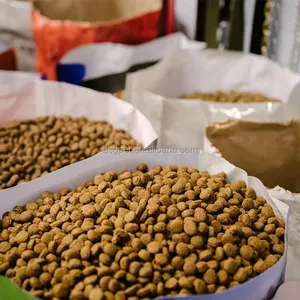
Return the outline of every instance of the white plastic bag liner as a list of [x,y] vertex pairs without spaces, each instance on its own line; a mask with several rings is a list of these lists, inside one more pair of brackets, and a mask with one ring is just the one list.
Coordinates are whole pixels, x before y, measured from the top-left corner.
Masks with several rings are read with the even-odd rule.
[[0,69],[0,85],[8,84],[13,85],[18,85],[20,84],[32,82],[41,79],[41,75],[37,73],[26,72],[12,71],[1,71]]
[[[143,68],[152,65],[169,54],[182,49],[195,49],[200,50],[204,49],[206,44],[202,42],[198,42],[190,40],[182,33],[175,33],[140,45],[133,46],[111,43],[100,43],[84,45],[76,48],[67,53],[60,61],[60,65],[73,64],[80,64],[85,67],[86,73],[83,80],[88,82],[84,85],[101,91],[114,93],[125,88],[125,77],[127,72]],[[67,82],[67,78],[62,80]]]
[[[297,93],[294,98],[299,98],[300,94],[299,88],[300,76],[264,57],[255,55],[236,52],[221,52],[213,50],[196,51],[184,50],[171,55],[156,65],[141,71],[136,72],[127,76],[126,85],[126,100],[142,111],[151,122],[159,136],[158,145],[170,147],[190,147],[203,148],[203,142],[205,125],[213,121],[224,121],[228,119],[267,120],[278,120],[290,118],[290,111],[285,110],[284,102],[288,103],[292,92],[298,86]],[[199,91],[204,92],[212,92],[217,90],[230,91],[259,92],[268,97],[280,99],[283,103],[224,103],[208,102],[200,100],[181,100],[181,96]],[[296,109],[290,110],[295,116],[300,115],[300,101],[294,101]]]
[[[279,199],[283,203],[287,204],[289,207],[288,241],[287,255],[289,259],[287,261],[286,276],[285,281],[300,280],[300,226],[300,194],[291,193],[291,192],[280,187],[276,187],[268,191],[272,197]],[[299,293],[297,298],[299,300]]]
[[204,139],[203,150],[203,151],[214,154],[218,156],[222,156],[218,149],[212,145],[212,144],[207,137],[205,133]]
[[196,35],[197,12],[197,10],[198,0],[177,0],[174,5],[175,23],[176,30],[184,33],[191,39],[195,39]]
[[35,47],[33,32],[31,24],[32,4],[30,1],[6,0],[0,0],[0,40],[4,42],[8,47],[16,49],[17,60],[18,66],[18,70],[25,71],[29,71],[34,72],[36,64]]
[[12,120],[33,118],[50,115],[53,116],[61,116],[68,115],[72,117],[78,117],[83,116],[91,120],[108,121],[116,128],[121,128],[129,132],[135,140],[143,144],[145,148],[155,145],[157,136],[150,123],[138,110],[131,105],[123,101],[116,98],[110,94],[101,93],[88,89],[68,84],[41,80],[20,85],[3,85],[0,89],[0,125]]
[[[287,206],[279,201],[270,197],[266,189],[257,178],[248,176],[246,172],[241,169],[237,168],[225,160],[214,155],[202,152],[186,153],[181,153],[175,149],[171,149],[163,151],[157,149],[152,152],[143,152],[121,153],[117,151],[110,153],[100,153],[92,157],[81,162],[76,163],[34,180],[0,192],[0,216],[7,211],[11,211],[15,205],[23,205],[32,200],[38,199],[43,191],[50,191],[55,192],[67,187],[73,189],[85,182],[93,179],[95,175],[111,170],[118,172],[125,170],[129,170],[134,171],[137,165],[142,162],[151,167],[158,164],[164,166],[170,164],[183,165],[197,168],[201,171],[206,170],[213,174],[221,172],[226,172],[229,182],[233,182],[239,180],[244,180],[248,186],[254,188],[258,195],[263,196],[275,209],[279,214],[278,210],[285,215],[287,214]],[[234,299],[253,300],[261,300],[268,299],[272,296],[279,284],[283,276],[287,257],[285,253],[279,262],[262,274],[239,286],[228,290],[219,294],[191,296],[184,296],[185,300],[193,299],[206,300],[230,300]],[[174,299],[178,297],[172,296],[165,299]]]

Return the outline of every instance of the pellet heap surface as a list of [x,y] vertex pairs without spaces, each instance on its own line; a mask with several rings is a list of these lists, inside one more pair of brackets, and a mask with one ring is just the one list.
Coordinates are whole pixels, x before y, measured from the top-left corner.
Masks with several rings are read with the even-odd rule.
[[92,300],[109,299],[147,299],[162,295],[218,293],[238,285],[262,273],[275,264],[284,253],[284,243],[285,225],[282,219],[275,216],[272,207],[242,180],[231,184],[226,183],[226,173],[221,173],[214,175],[189,167],[171,165],[166,167],[156,166],[149,170],[145,164],[140,164],[134,172],[127,171],[117,174],[112,171],[97,175],[94,179],[72,191],[64,189],[58,193],[44,192],[40,198],[3,215],[0,229],[0,273],[10,278],[18,285],[41,299],[88,299]]
[[280,102],[278,99],[272,98],[267,97],[262,94],[258,93],[250,92],[243,92],[233,91],[227,92],[221,91],[218,91],[214,92],[197,92],[190,94],[182,96],[183,99],[200,99],[211,102],[235,103],[266,102]]
[[123,148],[128,151],[137,148],[142,149],[142,145],[135,141],[130,134],[121,129],[115,129],[112,125],[107,122],[101,121],[90,121],[84,117],[72,118],[68,116],[62,117],[51,117],[41,117],[36,119],[15,121],[0,126],[0,190],[14,186],[23,182],[27,182],[48,173],[70,164],[87,158],[109,148]]

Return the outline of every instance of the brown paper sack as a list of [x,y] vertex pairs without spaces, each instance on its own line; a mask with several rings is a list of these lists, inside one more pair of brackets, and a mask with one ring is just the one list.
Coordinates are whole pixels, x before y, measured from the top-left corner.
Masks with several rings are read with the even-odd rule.
[[220,155],[235,165],[243,169],[250,175],[258,177],[266,187],[272,188],[278,185],[293,192],[300,192],[300,121],[290,121],[286,123],[272,122],[259,122],[236,120],[232,120],[224,122],[210,124],[206,129],[206,136],[209,144],[216,148]]

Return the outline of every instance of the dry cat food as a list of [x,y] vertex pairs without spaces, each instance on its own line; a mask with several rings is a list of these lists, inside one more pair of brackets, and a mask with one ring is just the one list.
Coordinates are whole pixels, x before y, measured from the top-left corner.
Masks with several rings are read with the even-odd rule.
[[256,102],[279,102],[279,99],[269,98],[259,93],[253,93],[241,92],[233,91],[229,92],[217,91],[215,92],[211,92],[207,93],[197,92],[189,95],[185,95],[181,98],[186,99],[201,99],[206,101],[215,102],[241,103]]
[[56,170],[60,168],[87,158],[107,148],[126,148],[127,150],[135,148],[142,148],[142,145],[137,143],[130,134],[121,129],[114,129],[112,125],[107,122],[101,121],[90,121],[83,117],[78,118],[64,117],[52,117],[42,117],[30,120],[14,121],[0,126],[0,190],[14,186],[23,182],[27,182],[40,176]]
[[280,259],[284,252],[285,225],[283,220],[275,216],[272,207],[251,188],[247,187],[243,180],[230,184],[226,183],[226,173],[221,173],[210,176],[207,171],[201,173],[197,169],[172,165],[164,168],[158,165],[149,170],[146,164],[140,164],[135,172],[125,171],[119,174],[111,171],[98,175],[94,179],[72,191],[64,189],[58,193],[44,192],[40,198],[3,215],[0,236],[0,274],[10,277],[18,285],[41,299],[84,299],[97,300],[104,299],[129,300],[147,299],[162,295],[218,293],[240,284],[262,273],[275,264]]

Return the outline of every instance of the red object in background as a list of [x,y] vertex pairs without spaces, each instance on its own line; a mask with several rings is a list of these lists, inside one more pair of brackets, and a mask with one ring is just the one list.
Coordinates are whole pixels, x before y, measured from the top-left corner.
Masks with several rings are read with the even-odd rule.
[[159,34],[160,36],[164,36],[169,34],[174,33],[175,29],[175,19],[174,12],[175,0],[163,0],[163,5],[160,18],[160,27]]
[[166,34],[170,34],[174,32],[175,30],[175,20],[174,13],[175,9],[174,8],[175,4],[175,0],[167,0],[167,14],[166,23],[167,21],[166,30]]
[[128,44],[138,44],[155,39],[158,35],[158,28],[160,15],[160,11],[153,11],[133,18],[120,21],[113,23],[103,25],[63,21],[53,21],[42,15],[35,9],[32,16],[32,25],[35,37],[36,44],[37,64],[37,71],[46,74],[49,80],[56,80],[56,66],[64,54],[76,47],[84,44],[93,43],[110,42]]
[[17,69],[17,62],[15,49],[12,48],[0,54],[0,70],[12,71],[16,71]]

